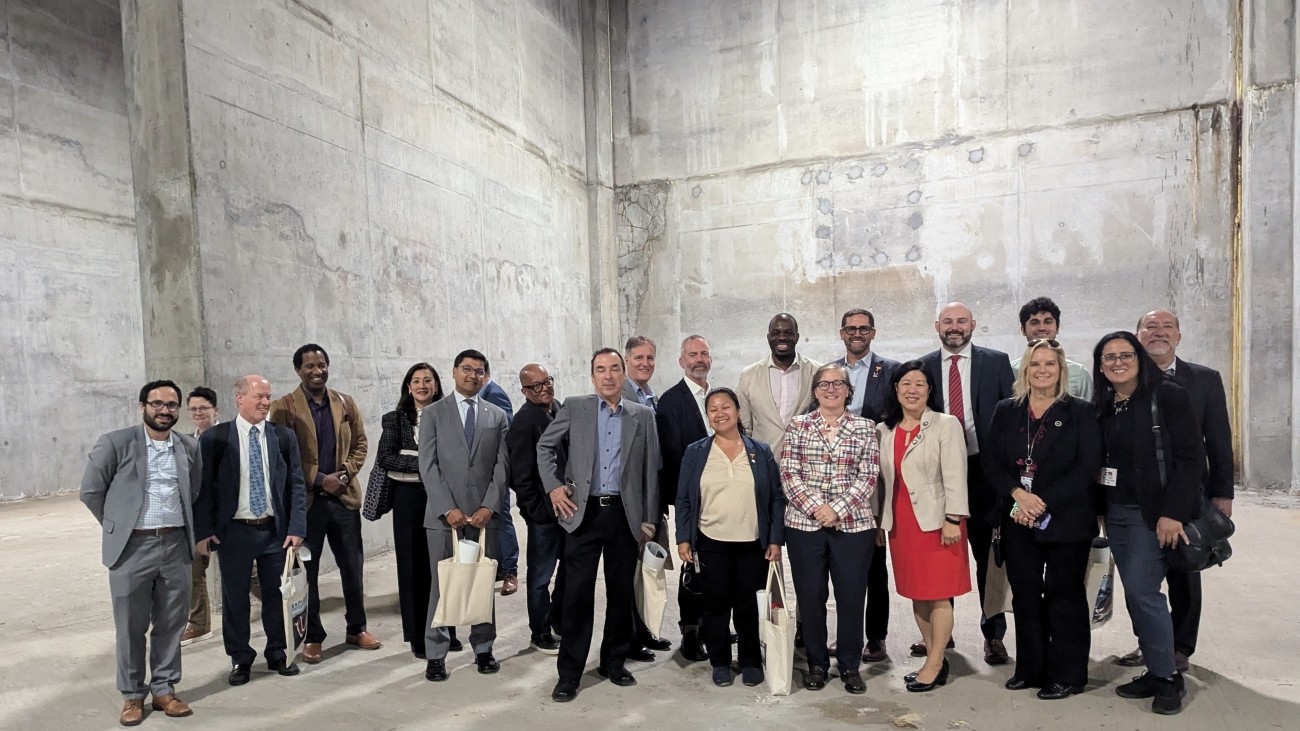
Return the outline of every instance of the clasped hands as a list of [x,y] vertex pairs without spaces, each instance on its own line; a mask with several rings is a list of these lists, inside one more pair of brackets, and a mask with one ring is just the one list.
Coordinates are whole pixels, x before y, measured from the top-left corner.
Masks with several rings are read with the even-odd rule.
[[1032,526],[1047,510],[1045,502],[1038,496],[1022,488],[1017,488],[1010,493],[1020,509],[1013,518],[1017,524],[1028,527]]
[[468,517],[458,508],[454,508],[444,516],[452,529],[460,530],[467,525],[479,529],[485,528],[493,515],[493,511],[486,507],[481,507]]
[[831,506],[827,504],[822,504],[813,510],[812,516],[823,528],[838,528],[842,519]]

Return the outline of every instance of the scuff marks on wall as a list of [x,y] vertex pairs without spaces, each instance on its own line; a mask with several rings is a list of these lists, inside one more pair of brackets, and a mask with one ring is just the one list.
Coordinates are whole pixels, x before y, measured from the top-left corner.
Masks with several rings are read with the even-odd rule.
[[615,213],[618,279],[620,305],[620,324],[623,332],[633,332],[639,318],[642,301],[649,287],[652,256],[663,247],[667,218],[667,203],[671,185],[665,181],[652,181],[631,186],[621,186],[615,190]]

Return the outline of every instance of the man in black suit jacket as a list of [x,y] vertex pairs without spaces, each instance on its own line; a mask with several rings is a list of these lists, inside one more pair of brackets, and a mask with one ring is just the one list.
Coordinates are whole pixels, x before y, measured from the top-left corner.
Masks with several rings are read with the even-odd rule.
[[[501,508],[499,512],[500,526],[498,533],[498,545],[499,567],[497,579],[502,582],[501,596],[510,596],[518,591],[518,563],[520,548],[511,512],[510,498],[511,490],[503,490]],[[515,415],[512,402],[504,389],[491,378],[490,362],[484,361],[485,369],[488,379],[480,390],[479,397],[501,408],[506,414],[508,425],[512,423]]]
[[[711,433],[704,412],[704,399],[709,389],[708,378],[712,363],[707,341],[701,335],[690,335],[682,341],[679,363],[685,376],[659,398],[656,413],[656,425],[663,463],[659,473],[659,494],[663,514],[668,515],[668,506],[675,504],[682,460],[689,445],[707,437]],[[701,596],[699,587],[690,583],[697,575],[685,564],[679,574],[679,627],[682,633],[681,655],[691,662],[709,659],[698,635],[701,616]]]
[[[992,535],[1000,516],[995,515],[998,503],[997,495],[984,479],[979,454],[981,445],[988,443],[988,430],[996,404],[1001,400],[1012,396],[1013,373],[1007,353],[972,345],[970,341],[977,324],[971,309],[959,302],[952,302],[940,309],[935,325],[942,347],[920,358],[937,387],[930,395],[930,408],[959,417],[965,427],[968,457],[968,492],[971,515],[967,527],[968,537],[975,561],[980,599],[984,601]],[[1005,615],[981,616],[981,629],[985,639],[985,659],[989,664],[1000,665],[1009,661],[1003,641],[1006,629]]]
[[[1203,484],[1205,494],[1217,508],[1230,518],[1234,494],[1234,464],[1231,432],[1224,386],[1220,373],[1212,368],[1185,361],[1175,355],[1181,340],[1178,317],[1168,310],[1157,310],[1144,315],[1140,320],[1135,334],[1159,367],[1188,392],[1203,436],[1208,465]],[[1176,663],[1180,672],[1186,670],[1197,643],[1202,602],[1200,574],[1169,570],[1167,574],[1171,612],[1174,626]],[[1134,656],[1138,665],[1142,663],[1140,650],[1119,659],[1127,662]]]
[[251,567],[257,567],[262,597],[262,620],[266,638],[265,656],[269,667],[282,675],[297,675],[298,665],[286,661],[287,646],[279,586],[287,548],[301,546],[306,532],[306,493],[295,433],[266,420],[271,405],[271,386],[263,377],[249,374],[235,383],[236,419],[206,430],[199,441],[203,461],[202,486],[193,508],[197,551],[204,556],[217,549],[222,582],[223,641],[234,666],[228,678],[231,685],[247,684],[256,654],[249,642]]

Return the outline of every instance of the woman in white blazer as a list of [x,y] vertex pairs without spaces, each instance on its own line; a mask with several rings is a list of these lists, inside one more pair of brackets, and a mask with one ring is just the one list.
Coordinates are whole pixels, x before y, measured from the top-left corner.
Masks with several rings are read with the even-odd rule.
[[953,598],[971,591],[965,522],[969,514],[967,492],[967,457],[964,431],[958,418],[930,410],[926,405],[935,386],[921,361],[915,360],[902,364],[893,375],[883,421],[878,427],[880,435],[880,484],[884,495],[880,534],[888,534],[895,581],[899,594],[913,600],[914,615],[927,647],[927,657],[920,670],[905,677],[910,692],[925,692],[947,683],[949,668],[943,654],[953,631]]

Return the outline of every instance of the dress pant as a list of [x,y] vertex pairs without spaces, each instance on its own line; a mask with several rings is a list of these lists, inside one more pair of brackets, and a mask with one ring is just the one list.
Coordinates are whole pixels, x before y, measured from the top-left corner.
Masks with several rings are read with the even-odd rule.
[[520,552],[520,546],[511,511],[512,492],[509,488],[501,490],[503,494],[501,508],[499,512],[500,526],[498,533],[498,554],[499,558],[498,573],[498,579],[511,574],[517,577]]
[[1108,508],[1106,519],[1106,532],[1125,593],[1126,606],[1148,671],[1154,676],[1162,678],[1172,677],[1176,671],[1174,653],[1174,630],[1168,603],[1161,589],[1167,571],[1155,532],[1145,524],[1139,506],[1112,504]]
[[885,545],[878,545],[874,548],[870,561],[867,582],[866,607],[864,619],[865,636],[867,640],[883,644],[887,640],[891,595],[889,584],[889,575],[887,549]]
[[1168,596],[1174,630],[1174,646],[1176,651],[1190,657],[1196,650],[1202,606],[1202,589],[1200,572],[1189,572],[1169,570],[1166,577],[1169,592]]
[[[968,457],[968,491],[971,516],[967,522],[967,537],[974,558],[978,591],[982,608],[985,599],[989,557],[995,523],[990,523],[990,519],[1000,522],[1001,517],[991,515],[997,502],[984,481],[980,457]],[[980,628],[985,640],[1001,640],[1005,637],[1007,623],[1003,612],[986,618],[981,612]]]
[[398,591],[404,641],[410,643],[412,653],[425,654],[426,623],[431,586],[431,570],[426,532],[424,525],[427,496],[421,483],[391,481],[393,535],[397,569]]
[[[559,632],[563,595],[564,563],[560,560],[564,550],[565,530],[557,523],[533,523],[528,526],[526,541],[527,558],[526,593],[529,629],[533,638],[552,631]],[[551,590],[551,580],[555,575],[555,588]]]
[[[116,686],[125,699],[142,699],[150,692],[156,697],[173,693],[175,684],[181,680],[181,660],[180,643],[189,612],[191,569],[187,533],[183,528],[164,535],[131,535],[118,561],[108,570],[116,637]],[[146,635],[148,635],[148,668],[152,674],[146,686]]]
[[211,628],[211,616],[206,574],[210,564],[210,556],[200,556],[196,554],[192,563],[192,571],[189,624],[193,626],[202,634],[206,634]]
[[[453,544],[453,533],[449,528],[436,530],[426,529],[426,538],[428,545],[429,564],[433,567],[431,576],[425,637],[424,642],[428,660],[446,660],[454,627],[433,626],[433,618],[437,609],[440,593],[437,566],[440,561],[451,558],[458,547]],[[496,638],[495,615],[493,621],[472,625],[470,629],[469,642],[475,654],[490,653]],[[497,529],[490,522],[483,543],[487,558],[496,558],[499,537]],[[479,529],[467,526],[460,530],[460,539],[475,541],[479,540]]]
[[727,542],[715,540],[700,532],[696,541],[696,549],[701,567],[699,576],[703,587],[700,637],[706,646],[712,667],[730,667],[732,658],[729,626],[734,621],[738,639],[738,661],[741,668],[762,668],[762,658],[759,643],[759,628],[756,592],[762,589],[767,577],[767,562],[764,556],[764,548],[758,540],[743,542]]
[[346,631],[349,635],[359,634],[367,628],[364,604],[363,575],[363,553],[360,512],[345,506],[336,496],[316,495],[307,513],[307,530],[306,543],[314,559],[306,562],[309,593],[308,602],[308,626],[304,642],[322,643],[327,636],[320,618],[320,598],[318,582],[322,552],[327,538],[339,572],[344,595]]
[[810,668],[829,668],[830,660],[827,650],[827,603],[829,596],[828,577],[833,584],[837,611],[837,644],[836,661],[841,672],[859,670],[864,643],[864,635],[859,617],[864,616],[869,566],[875,545],[876,529],[850,533],[828,528],[808,531],[786,527],[785,536],[808,661]]
[[216,546],[219,553],[218,565],[222,581],[222,632],[225,649],[233,664],[251,664],[257,655],[250,644],[250,596],[251,574],[255,566],[258,574],[262,604],[261,617],[266,639],[264,655],[269,664],[285,659],[287,646],[283,623],[283,610],[280,586],[285,560],[283,541],[277,537],[274,520],[255,526],[233,520],[227,527],[221,543]]
[[593,497],[588,501],[582,523],[565,537],[563,562],[565,570],[561,625],[561,645],[557,660],[559,680],[577,682],[582,675],[592,640],[595,611],[595,587],[598,569],[603,555],[607,601],[602,642],[599,652],[600,666],[609,669],[623,666],[632,642],[635,611],[634,596],[634,577],[637,570],[638,541],[631,531],[621,501],[616,498],[603,507],[599,498]]
[[1002,527],[1002,541],[1006,572],[1012,591],[1015,616],[1016,656],[1015,675],[1038,687],[1061,683],[1072,686],[1086,686],[1091,636],[1090,614],[1085,585],[1092,540],[1065,542],[1043,542],[1035,540],[1036,529],[1023,527],[1007,520]]

